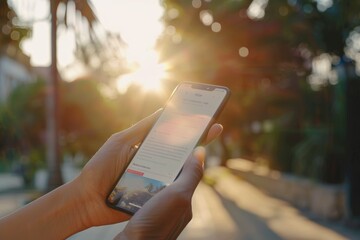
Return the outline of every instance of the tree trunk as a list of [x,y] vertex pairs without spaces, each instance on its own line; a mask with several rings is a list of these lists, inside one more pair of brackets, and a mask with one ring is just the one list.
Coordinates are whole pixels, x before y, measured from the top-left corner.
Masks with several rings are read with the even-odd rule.
[[360,133],[360,116],[358,112],[359,111],[360,93],[360,81],[359,77],[355,73],[355,67],[352,62],[346,65],[347,80],[346,78],[346,100],[347,112],[346,116],[347,150],[347,160],[346,175],[348,187],[348,194],[347,199],[349,214],[348,218],[357,222],[356,224],[360,226],[360,156],[360,143],[359,139]]
[[59,109],[58,105],[59,103],[59,90],[58,86],[59,84],[59,80],[57,68],[57,17],[56,13],[58,4],[57,5],[58,0],[50,0],[51,24],[51,75],[47,82],[47,101],[46,108],[47,130],[47,155],[48,174],[47,191],[50,191],[59,186],[63,183],[62,179],[61,170],[60,154],[58,133]]

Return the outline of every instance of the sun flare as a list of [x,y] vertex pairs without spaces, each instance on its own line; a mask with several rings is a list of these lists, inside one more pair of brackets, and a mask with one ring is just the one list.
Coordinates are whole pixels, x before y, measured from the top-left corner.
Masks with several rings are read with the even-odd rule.
[[118,92],[125,93],[129,86],[133,84],[140,86],[143,91],[161,92],[162,79],[165,77],[165,68],[163,64],[159,63],[159,59],[158,55],[154,49],[158,38],[163,31],[164,26],[160,18],[164,15],[164,10],[159,1],[138,0],[134,1],[108,0],[93,0],[99,15],[101,21],[107,29],[118,32],[128,47],[124,51],[125,57],[129,65],[130,73],[119,77],[116,83]]
[[166,76],[166,69],[165,65],[159,62],[159,58],[157,52],[153,50],[144,53],[139,55],[129,51],[127,54],[127,59],[131,61],[131,65],[134,66],[134,71],[128,74],[120,76],[117,82],[117,87],[120,93],[124,93],[131,84],[138,85],[143,90],[147,92],[151,91],[154,92],[161,92],[162,85],[162,81]]

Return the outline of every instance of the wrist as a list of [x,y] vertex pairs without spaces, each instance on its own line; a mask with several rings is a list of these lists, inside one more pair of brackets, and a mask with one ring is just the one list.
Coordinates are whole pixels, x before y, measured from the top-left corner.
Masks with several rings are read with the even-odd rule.
[[[0,238],[9,239],[65,239],[73,234],[86,228],[86,227],[82,222],[79,213],[81,213],[80,203],[77,197],[77,185],[75,181],[62,186],[34,201],[28,204],[28,205],[0,220]],[[19,226],[21,226],[21,231],[19,231]]]
[[105,199],[100,198],[94,193],[86,180],[81,177],[81,175],[72,181],[68,185],[69,190],[67,191],[70,195],[70,199],[72,211],[71,214],[74,221],[75,232],[78,232],[94,226],[102,225],[104,223],[96,221],[101,219],[98,213],[98,208],[101,204],[105,204]]
[[36,223],[36,226],[32,226],[32,228],[39,226],[44,231],[49,233],[43,236],[51,236],[52,233],[54,233],[54,239],[66,238],[80,231],[85,229],[86,227],[82,220],[83,220],[82,215],[81,200],[78,195],[79,191],[79,187],[77,181],[73,181],[65,184],[56,189],[51,192],[40,198],[38,203],[43,211],[47,212],[46,214],[42,214]]

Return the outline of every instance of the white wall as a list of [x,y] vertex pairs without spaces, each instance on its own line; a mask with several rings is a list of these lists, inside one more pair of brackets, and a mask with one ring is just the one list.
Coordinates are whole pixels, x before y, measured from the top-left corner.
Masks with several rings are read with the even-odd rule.
[[20,63],[13,59],[5,55],[1,55],[0,58],[0,102],[4,102],[15,87],[22,83],[27,83],[31,82],[34,78],[33,74],[21,63]]

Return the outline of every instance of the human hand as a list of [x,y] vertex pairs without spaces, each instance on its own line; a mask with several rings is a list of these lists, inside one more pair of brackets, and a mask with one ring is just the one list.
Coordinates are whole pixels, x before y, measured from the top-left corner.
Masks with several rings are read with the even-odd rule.
[[[85,166],[79,176],[69,183],[65,184],[9,215],[0,219],[0,239],[64,239],[73,234],[90,227],[128,220],[131,216],[110,208],[104,202],[109,192],[121,173],[123,173],[134,152],[134,147],[141,142],[159,115],[159,111],[130,128],[111,136]],[[134,216],[129,225],[122,234],[136,234],[133,236],[152,236],[155,230],[160,230],[159,226],[164,227],[157,236],[163,236],[169,238],[176,237],[191,219],[191,205],[190,201],[192,193],[201,177],[202,171],[201,165],[198,161],[188,160],[183,171],[175,182],[155,196]],[[223,126],[215,123],[210,129],[205,143],[210,141],[220,134]],[[170,220],[163,217],[170,214],[165,209],[175,211],[174,218]],[[160,205],[163,209],[156,214],[156,210]],[[197,158],[202,160],[204,154],[200,154]],[[18,226],[23,226],[20,232]],[[181,224],[174,224],[180,220]],[[139,228],[144,229],[139,232]]]
[[116,239],[176,239],[185,227],[190,222],[192,215],[191,198],[203,174],[203,168],[205,156],[205,151],[203,147],[198,147],[193,154],[186,162],[181,173],[174,183],[171,184],[162,190],[153,197],[138,211],[134,215],[121,233],[114,238]]
[[[79,197],[79,204],[82,205],[79,217],[84,229],[88,227],[109,224],[129,220],[131,216],[122,212],[110,208],[105,204],[105,200],[115,181],[117,181],[119,175],[124,171],[134,152],[135,146],[141,142],[161,112],[157,112],[139,122],[133,126],[125,130],[111,136],[106,142],[90,160],[83,169],[80,175],[75,181]],[[218,124],[214,124],[210,129],[204,144],[208,143],[219,135],[222,130],[222,126]],[[160,196],[170,192],[172,188]]]

